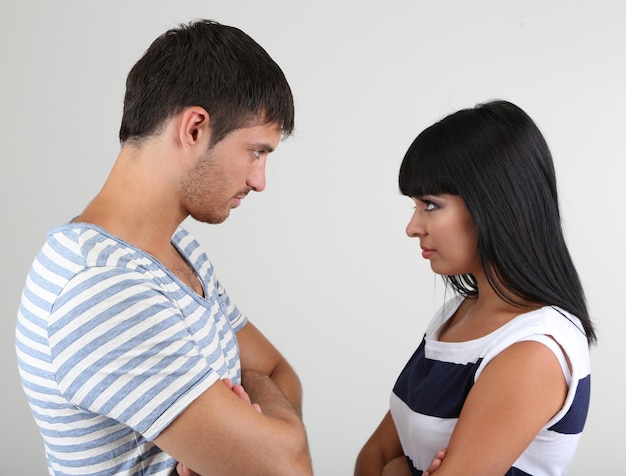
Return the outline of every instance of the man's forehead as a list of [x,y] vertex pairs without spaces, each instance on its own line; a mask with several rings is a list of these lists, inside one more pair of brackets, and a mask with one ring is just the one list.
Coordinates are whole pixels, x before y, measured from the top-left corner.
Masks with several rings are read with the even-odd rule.
[[238,137],[250,143],[250,145],[257,145],[269,151],[274,150],[278,145],[281,139],[281,129],[280,124],[273,122],[266,122],[241,127],[232,131],[229,135]]

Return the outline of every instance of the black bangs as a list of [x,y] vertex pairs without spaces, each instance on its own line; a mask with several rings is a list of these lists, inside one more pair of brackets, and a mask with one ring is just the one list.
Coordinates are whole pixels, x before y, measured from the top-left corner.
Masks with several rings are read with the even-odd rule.
[[416,138],[407,151],[403,159],[399,173],[399,187],[402,194],[409,197],[419,197],[430,195],[450,194],[459,195],[459,175],[454,164],[458,162],[454,152],[455,148],[449,145],[438,129],[436,134],[434,128],[439,124],[435,124],[425,130]]
[[[473,220],[477,233],[477,252],[490,286],[505,301],[517,305],[523,301],[545,305],[556,305],[581,319],[589,342],[595,342],[596,334],[588,312],[581,283],[567,247],[561,226],[554,166],[548,146],[538,127],[528,115],[513,103],[496,100],[450,114],[420,133],[405,153],[399,172],[399,187],[402,194],[417,199],[430,195],[452,194],[461,198]],[[475,295],[478,289],[472,275],[446,276],[446,282],[461,295]]]

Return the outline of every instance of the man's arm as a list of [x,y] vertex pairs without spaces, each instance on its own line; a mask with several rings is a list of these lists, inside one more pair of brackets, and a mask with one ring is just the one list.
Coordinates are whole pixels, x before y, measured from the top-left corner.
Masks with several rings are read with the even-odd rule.
[[228,474],[311,475],[312,470],[305,430],[301,418],[301,387],[297,375],[278,351],[249,321],[237,334],[242,372],[242,387],[239,392],[228,380],[217,382],[187,408],[155,441],[157,445],[181,463],[178,468],[185,467],[185,473],[190,474],[189,468],[198,474]]
[[217,381],[190,405],[155,439],[154,443],[182,464],[201,475],[237,475],[241,474],[278,475],[312,475],[311,464],[304,426],[290,403],[279,388],[266,376],[248,370],[244,375],[244,380],[249,382],[252,388],[263,388],[254,395],[261,408],[262,413],[238,395],[222,381]]
[[[302,391],[299,379],[294,371],[283,356],[279,352],[252,323],[248,322],[237,334],[242,372],[242,379],[247,371],[255,371],[268,377],[280,389],[300,418],[302,418]],[[256,386],[261,382],[256,378],[252,387],[252,382],[244,380],[242,383],[252,402],[260,404],[262,411],[266,411],[264,405],[259,400],[256,393],[264,388]]]

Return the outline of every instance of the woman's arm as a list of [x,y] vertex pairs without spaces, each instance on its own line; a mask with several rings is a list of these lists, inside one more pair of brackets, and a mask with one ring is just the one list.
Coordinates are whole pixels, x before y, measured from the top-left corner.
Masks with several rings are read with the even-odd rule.
[[465,474],[475,474],[500,476],[507,472],[543,427],[563,406],[568,390],[561,366],[553,352],[546,345],[533,341],[523,341],[515,344],[505,350],[490,362],[476,381],[465,402],[457,424],[451,438],[446,455],[437,471],[437,476]]
[[388,463],[400,457],[404,458],[402,449],[395,425],[390,412],[387,413],[377,428],[361,450],[357,458],[354,475],[357,476],[379,476],[383,475],[383,470]]

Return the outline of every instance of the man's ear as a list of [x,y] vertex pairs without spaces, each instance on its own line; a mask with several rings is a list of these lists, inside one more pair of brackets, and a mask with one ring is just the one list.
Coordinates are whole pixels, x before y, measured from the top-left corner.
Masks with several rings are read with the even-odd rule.
[[185,108],[181,113],[178,130],[179,140],[183,148],[188,149],[195,148],[199,146],[205,150],[210,141],[211,130],[210,129],[210,120],[208,112],[203,108],[199,106]]

